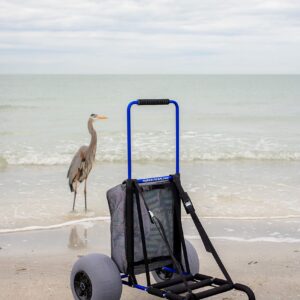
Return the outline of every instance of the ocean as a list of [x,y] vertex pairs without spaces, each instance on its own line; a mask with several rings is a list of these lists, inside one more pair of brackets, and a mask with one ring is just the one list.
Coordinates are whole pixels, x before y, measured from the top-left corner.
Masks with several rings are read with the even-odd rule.
[[[109,213],[106,198],[106,190],[122,182],[127,177],[126,118],[126,107],[129,101],[141,98],[168,98],[177,100],[180,104],[181,170],[183,185],[189,193],[200,215],[207,218],[240,219],[287,219],[300,217],[300,76],[280,75],[274,76],[232,75],[85,75],[0,75],[0,233],[35,226],[53,226],[84,218],[108,219]],[[173,106],[151,107],[133,107],[133,177],[142,177],[167,175],[175,172],[175,119]],[[71,212],[73,197],[68,186],[66,175],[73,155],[80,146],[89,143],[90,138],[87,128],[88,116],[93,113],[106,115],[109,119],[94,124],[98,135],[98,146],[95,164],[88,180],[88,212],[84,213],[83,187],[79,191],[75,212]]]

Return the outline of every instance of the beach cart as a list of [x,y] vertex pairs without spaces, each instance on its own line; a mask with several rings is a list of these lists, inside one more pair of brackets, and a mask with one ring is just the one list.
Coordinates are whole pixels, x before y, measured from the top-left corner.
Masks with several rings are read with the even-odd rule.
[[[82,257],[74,264],[71,275],[71,288],[75,300],[120,300],[123,285],[128,286],[158,297],[174,300],[183,300],[202,299],[233,290],[237,290],[246,294],[249,300],[255,300],[255,296],[252,290],[246,286],[233,281],[222,262],[199,219],[189,196],[182,187],[180,178],[179,141],[179,105],[175,100],[163,99],[141,99],[130,102],[127,109],[128,178],[122,183],[114,187],[107,192],[107,198],[111,216],[111,257],[101,254],[90,254]],[[131,108],[135,105],[139,106],[150,105],[171,105],[175,107],[176,123],[176,174],[150,178],[132,179],[131,141]],[[181,212],[182,206],[194,223],[207,252],[211,253],[225,278],[218,278],[200,273],[198,255],[192,244],[185,240],[181,220]],[[142,285],[136,276],[140,274],[146,274]]]

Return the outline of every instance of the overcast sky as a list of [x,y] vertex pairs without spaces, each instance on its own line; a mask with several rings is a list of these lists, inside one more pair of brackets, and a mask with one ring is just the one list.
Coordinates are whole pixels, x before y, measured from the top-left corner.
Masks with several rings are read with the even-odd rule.
[[33,0],[0,0],[0,73],[97,73],[101,74],[134,73],[198,73],[202,74],[261,73],[300,73],[300,0],[294,0],[149,0]]

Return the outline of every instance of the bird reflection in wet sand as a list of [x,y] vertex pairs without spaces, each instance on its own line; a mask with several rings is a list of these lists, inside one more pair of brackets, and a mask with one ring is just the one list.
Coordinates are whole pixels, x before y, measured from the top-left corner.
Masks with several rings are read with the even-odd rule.
[[91,140],[89,146],[81,146],[74,156],[70,165],[67,176],[69,180],[69,185],[71,192],[74,192],[73,209],[74,212],[78,184],[85,180],[84,188],[85,206],[85,211],[87,211],[87,194],[86,185],[88,176],[92,168],[95,158],[97,146],[97,134],[93,126],[94,121],[99,120],[104,120],[108,117],[101,115],[91,114],[88,121],[88,129],[91,136]]
[[85,227],[84,232],[84,240],[81,239],[79,235],[77,230],[77,226],[73,226],[75,227],[72,227],[70,232],[69,239],[68,248],[75,249],[79,249],[86,248],[87,246],[87,230]]

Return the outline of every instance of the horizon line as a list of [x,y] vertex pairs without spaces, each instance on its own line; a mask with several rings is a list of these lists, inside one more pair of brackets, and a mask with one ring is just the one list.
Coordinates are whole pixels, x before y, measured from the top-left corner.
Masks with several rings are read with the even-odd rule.
[[10,76],[21,75],[40,76],[44,76],[54,75],[52,76],[64,75],[71,76],[69,75],[82,76],[138,76],[174,76],[178,76],[182,75],[187,76],[279,76],[288,75],[299,76],[300,72],[298,73],[0,73],[0,76]]

